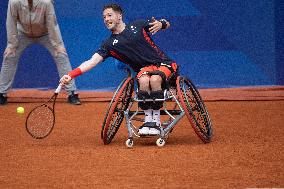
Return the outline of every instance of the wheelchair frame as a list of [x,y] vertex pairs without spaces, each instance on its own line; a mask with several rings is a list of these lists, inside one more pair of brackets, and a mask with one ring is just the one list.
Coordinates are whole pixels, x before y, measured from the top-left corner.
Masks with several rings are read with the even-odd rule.
[[[208,143],[211,141],[213,133],[212,126],[209,114],[201,97],[197,89],[191,81],[185,77],[177,75],[174,83],[175,87],[169,86],[164,92],[164,99],[148,99],[142,100],[137,98],[136,92],[133,98],[134,84],[134,80],[129,69],[126,69],[128,76],[121,82],[113,96],[108,109],[102,126],[101,135],[104,144],[110,144],[119,129],[124,117],[126,118],[126,125],[128,133],[128,138],[126,141],[126,146],[130,148],[133,147],[135,137],[139,138],[148,137],[139,135],[138,130],[132,122],[135,121],[144,122],[144,119],[140,118],[139,115],[144,115],[144,111],[139,110],[139,106],[133,111],[133,104],[144,101],[164,101],[163,107],[160,111],[161,115],[168,115],[169,117],[168,121],[163,121],[159,127],[160,135],[153,135],[159,138],[156,141],[157,146],[164,146],[165,142],[175,125],[186,115],[192,127],[197,135],[204,143]],[[175,102],[173,110],[167,110],[167,102]]]

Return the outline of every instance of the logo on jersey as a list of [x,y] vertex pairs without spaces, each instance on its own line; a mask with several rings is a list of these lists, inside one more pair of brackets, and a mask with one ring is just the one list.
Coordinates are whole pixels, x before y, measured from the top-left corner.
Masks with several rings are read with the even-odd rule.
[[131,26],[131,29],[135,35],[137,32],[136,27],[135,26]]
[[118,40],[116,39],[114,39],[113,43],[113,47],[117,42],[118,44]]

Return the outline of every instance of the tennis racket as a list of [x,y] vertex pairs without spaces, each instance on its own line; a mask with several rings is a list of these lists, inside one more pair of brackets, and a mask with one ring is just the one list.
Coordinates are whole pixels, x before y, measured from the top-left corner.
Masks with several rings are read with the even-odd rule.
[[[53,95],[49,100],[42,104],[38,106],[37,106],[30,111],[26,119],[25,126],[26,126],[26,130],[33,138],[38,139],[42,139],[48,136],[52,131],[54,127],[55,123],[55,104],[58,94],[63,86],[60,83]],[[51,103],[51,106],[47,105]]]

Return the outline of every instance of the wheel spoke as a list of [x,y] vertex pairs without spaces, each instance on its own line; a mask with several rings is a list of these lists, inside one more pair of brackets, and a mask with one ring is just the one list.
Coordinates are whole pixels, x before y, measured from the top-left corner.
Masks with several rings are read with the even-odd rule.
[[108,111],[105,118],[102,129],[101,135],[104,142],[104,144],[109,144],[112,140],[116,134],[124,118],[124,111],[128,108],[133,91],[133,80],[132,78],[128,78],[123,81],[120,85],[116,91],[112,101],[111,101],[109,110]]
[[209,115],[203,102],[200,95],[195,87],[191,82],[191,81],[183,77],[178,77],[177,87],[179,87],[178,92],[179,90],[179,95],[182,102],[181,104],[183,107],[187,116],[190,121],[193,128],[196,133],[204,142],[208,142],[211,140],[212,134],[211,122],[210,121]]

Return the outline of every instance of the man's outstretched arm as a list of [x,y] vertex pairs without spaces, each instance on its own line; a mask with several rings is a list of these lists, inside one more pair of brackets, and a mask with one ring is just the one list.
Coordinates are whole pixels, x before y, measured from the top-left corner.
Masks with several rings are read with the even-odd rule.
[[68,84],[72,79],[90,70],[103,61],[103,57],[97,53],[95,53],[92,57],[92,58],[84,62],[78,67],[75,69],[71,71],[66,75],[65,75],[60,79],[60,83],[64,85]]

